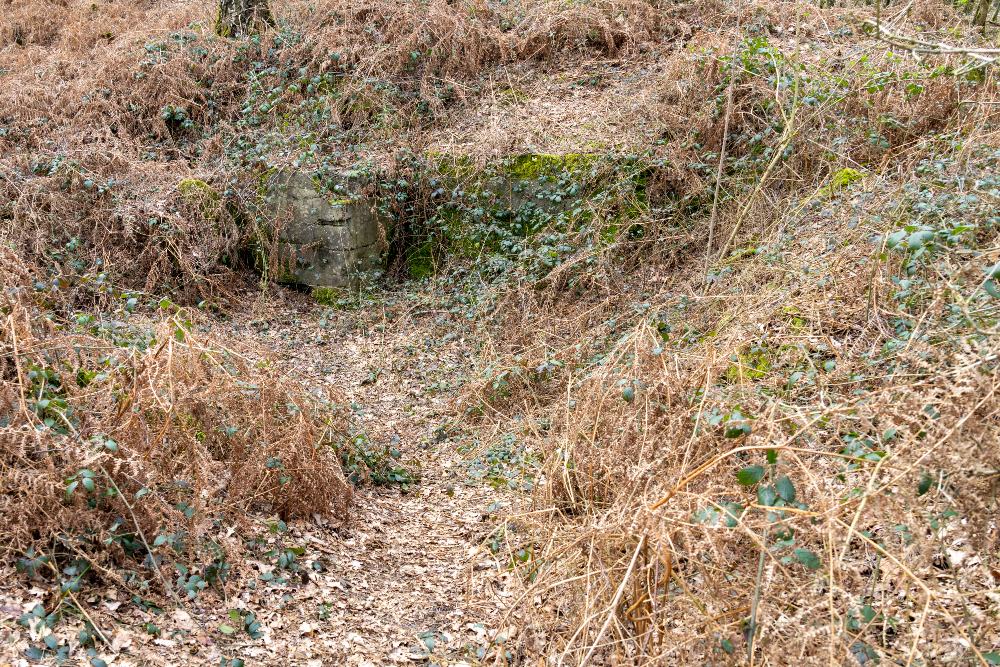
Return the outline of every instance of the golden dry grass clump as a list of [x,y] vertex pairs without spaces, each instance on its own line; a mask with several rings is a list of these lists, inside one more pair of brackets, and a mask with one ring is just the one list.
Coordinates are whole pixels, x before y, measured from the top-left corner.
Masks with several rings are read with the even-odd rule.
[[[270,514],[286,519],[322,514],[346,520],[352,492],[341,471],[337,447],[346,431],[346,417],[334,394],[315,395],[281,373],[254,350],[238,351],[196,331],[186,311],[163,302],[163,316],[144,327],[108,318],[81,318],[73,325],[45,315],[38,302],[46,297],[19,285],[35,277],[6,249],[1,260],[5,277],[0,304],[0,410],[0,509],[6,518],[6,554],[43,553],[55,564],[64,556],[82,555],[100,565],[150,557],[189,563],[205,558],[207,544],[223,535],[222,526],[247,523],[248,512]],[[224,546],[239,556],[239,541]]]

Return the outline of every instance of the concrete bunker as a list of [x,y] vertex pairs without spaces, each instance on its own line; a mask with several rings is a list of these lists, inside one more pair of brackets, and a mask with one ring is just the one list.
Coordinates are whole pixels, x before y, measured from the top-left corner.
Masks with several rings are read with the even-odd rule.
[[310,175],[298,171],[281,171],[268,178],[266,199],[268,207],[281,223],[278,236],[278,277],[283,281],[314,287],[348,287],[357,283],[360,273],[380,267],[380,222],[371,201],[358,197],[337,198],[321,190]]

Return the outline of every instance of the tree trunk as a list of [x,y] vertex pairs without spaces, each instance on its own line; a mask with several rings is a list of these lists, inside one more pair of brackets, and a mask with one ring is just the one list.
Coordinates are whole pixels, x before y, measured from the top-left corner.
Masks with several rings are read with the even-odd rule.
[[981,26],[985,31],[985,25],[987,20],[990,0],[979,0],[976,6],[975,14],[973,20],[974,25]]
[[239,38],[246,35],[258,33],[268,26],[274,26],[274,18],[269,9],[267,0],[220,0],[219,12],[215,27],[218,35],[229,38]]

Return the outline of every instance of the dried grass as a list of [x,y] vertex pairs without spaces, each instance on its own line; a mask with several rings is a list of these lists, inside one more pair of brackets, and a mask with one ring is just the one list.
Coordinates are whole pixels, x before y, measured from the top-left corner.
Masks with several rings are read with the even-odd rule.
[[[152,548],[168,563],[173,559],[190,564],[206,557],[206,542],[220,537],[223,524],[245,524],[251,514],[272,514],[287,519],[323,514],[346,521],[352,492],[341,471],[337,447],[345,436],[347,418],[336,395],[314,395],[280,373],[257,351],[239,352],[197,332],[185,310],[174,307],[148,329],[120,322],[73,326],[44,317],[31,292],[5,281],[0,308],[5,322],[0,330],[0,393],[4,422],[0,429],[0,509],[7,518],[4,548],[8,554],[78,552],[100,565],[136,558],[120,541],[142,542],[139,560]],[[6,249],[0,257],[5,275],[22,283],[31,273]],[[157,536],[184,535],[181,547],[152,547]],[[239,541],[227,545],[236,559],[241,549]],[[94,489],[83,487],[85,477],[93,479]]]
[[[996,512],[1000,402],[997,361],[1000,347],[993,305],[993,330],[958,333],[941,321],[943,303],[954,296],[944,284],[915,316],[925,334],[882,362],[874,363],[892,333],[891,266],[880,268],[868,228],[836,243],[851,250],[829,255],[830,233],[815,225],[796,234],[798,253],[785,252],[781,263],[744,259],[725,286],[696,294],[701,262],[694,253],[669,277],[650,270],[618,280],[646,281],[650,311],[636,310],[635,292],[610,289],[598,299],[562,304],[522,293],[508,323],[509,349],[524,371],[553,358],[575,371],[521,386],[483,414],[503,424],[519,413],[552,425],[528,441],[547,461],[531,512],[511,516],[507,529],[512,552],[528,548],[532,558],[520,567],[524,594],[514,611],[524,628],[523,645],[567,662],[678,664],[747,658],[746,622],[756,606],[757,632],[752,664],[848,664],[864,642],[892,662],[973,660],[1000,642],[1000,625],[995,622],[998,539]],[[806,507],[769,521],[758,500],[737,483],[735,473],[746,465],[764,464],[767,448],[778,452],[777,474],[789,475]],[[709,425],[712,413],[727,414],[735,408],[752,417],[752,434],[735,440],[724,436],[725,425]],[[790,371],[819,364],[818,349],[837,364],[811,387],[788,384]],[[820,557],[820,570],[809,571],[774,543],[782,533]],[[863,461],[846,452],[847,434],[866,436],[885,457]],[[708,508],[723,518],[728,501],[742,504],[732,528],[698,522]],[[665,343],[647,314],[665,314],[676,332]],[[754,345],[769,351],[764,371],[744,361]],[[607,340],[618,340],[598,367],[585,361]],[[489,385],[478,385],[467,399],[477,406],[490,397]],[[855,624],[865,606],[883,615]],[[788,276],[821,275],[824,281],[789,280]],[[977,266],[955,267],[974,280]],[[634,388],[634,400],[623,400],[623,387]],[[690,343],[682,338],[685,328],[696,332]],[[996,248],[996,233],[984,246]]]
[[[967,224],[981,224],[975,252],[955,251],[944,264],[919,274],[928,284],[919,297],[900,303],[900,255],[887,253],[882,238],[904,223],[909,199],[947,193],[957,173],[973,182],[985,173],[971,168],[972,145],[993,146],[996,130],[994,76],[972,91],[946,79],[927,79],[921,95],[908,98],[895,87],[870,86],[870,76],[842,66],[836,73],[850,80],[846,92],[811,108],[794,106],[791,87],[775,92],[773,73],[740,72],[729,125],[731,156],[748,154],[747,138],[766,130],[783,113],[796,145],[786,161],[766,162],[724,180],[717,242],[708,249],[708,206],[685,216],[647,222],[647,237],[601,253],[582,290],[556,279],[509,288],[498,307],[497,338],[485,344],[489,366],[514,377],[500,393],[488,379],[469,386],[464,406],[499,429],[510,423],[548,423],[548,429],[526,429],[526,445],[546,459],[531,508],[511,515],[504,530],[510,552],[500,554],[523,588],[512,609],[523,657],[549,656],[558,664],[850,664],[874,658],[898,664],[987,663],[984,654],[1000,645],[995,592],[999,580],[997,512],[1000,424],[998,306],[981,292],[982,267],[997,260],[998,229],[969,214]],[[722,57],[732,52],[731,42],[712,38],[710,59],[685,56],[695,67],[663,87],[686,94],[664,96],[664,118],[681,137],[687,122],[707,147],[721,147],[726,119]],[[738,482],[736,472],[754,464],[767,470],[767,449],[778,454],[773,476],[788,475],[805,507],[770,516],[762,500]],[[848,63],[865,53],[881,77],[905,75],[905,67],[869,43],[853,46]],[[918,162],[953,159],[955,165],[934,184],[915,187]],[[843,191],[827,188],[834,170],[844,166],[866,170],[863,183]],[[749,417],[750,434],[727,438],[724,417],[736,410]],[[901,320],[917,326],[908,343],[895,347]],[[890,152],[870,146],[869,131],[887,132]],[[791,373],[812,369],[815,383],[792,382]],[[814,571],[793,550],[806,549],[817,557]],[[704,200],[705,187],[674,190]],[[855,438],[870,439],[862,453],[849,447]],[[727,502],[740,504],[727,527]],[[766,144],[779,152],[783,144],[775,133]],[[984,185],[977,196],[996,197]]]
[[[542,107],[518,102],[519,71],[561,74],[585,57],[599,66],[612,59],[640,81],[655,60],[641,129],[626,125],[628,86],[614,87],[592,107],[636,132],[614,145],[640,146],[664,138],[662,188],[697,204],[715,186],[686,169],[699,155],[687,138],[716,151],[729,130],[733,154],[748,154],[747,141],[774,127],[775,109],[797,109],[785,142],[797,145],[789,158],[734,175],[718,212],[721,243],[709,247],[706,225],[651,219],[645,241],[605,250],[599,266],[574,292],[559,274],[507,293],[495,361],[518,379],[499,397],[485,382],[469,390],[485,419],[508,420],[518,409],[553,426],[534,443],[547,457],[534,511],[510,520],[511,539],[533,547],[517,612],[524,651],[584,661],[684,664],[743,659],[771,664],[848,663],[861,640],[899,664],[984,660],[980,651],[996,645],[998,412],[996,330],[956,331],[941,323],[950,282],[977,269],[960,257],[910,317],[928,333],[873,366],[899,315],[891,267],[871,239],[887,231],[900,189],[917,161],[942,148],[936,132],[996,144],[995,76],[991,71],[971,104],[951,78],[926,79],[922,95],[909,97],[854,73],[845,93],[808,108],[798,103],[808,91],[776,90],[770,77],[792,72],[784,63],[767,73],[738,71],[730,114],[718,102],[736,26],[797,28],[797,39],[814,39],[862,10],[818,10],[807,2],[673,3],[630,0],[485,2],[275,2],[275,14],[306,37],[271,51],[211,36],[212,3],[17,2],[0,24],[0,275],[4,276],[0,338],[0,400],[9,420],[0,427],[0,508],[9,520],[10,549],[83,550],[97,564],[128,557],[122,549],[92,550],[115,530],[148,542],[165,533],[213,534],[215,521],[237,520],[248,507],[296,517],[319,511],[344,516],[350,493],[329,444],[344,430],[344,415],[253,358],[198,335],[175,309],[162,317],[150,348],[131,350],[68,318],[78,304],[93,305],[92,279],[106,266],[129,288],[154,293],[178,289],[190,301],[218,292],[228,260],[257,233],[238,218],[254,205],[256,174],[227,163],[227,142],[242,114],[249,63],[256,57],[277,67],[343,71],[330,144],[369,136],[386,158],[403,137],[415,146],[453,132],[473,101],[497,100],[470,145],[503,151],[518,128],[539,124],[553,134],[582,117],[569,113],[546,125],[534,118]],[[762,459],[770,448],[808,506],[770,523],[759,506],[727,528],[696,522],[691,516],[730,502],[755,503],[733,473]],[[868,179],[884,183],[864,205],[883,212],[881,223],[853,228],[846,217],[820,218],[804,205],[828,183],[832,164],[869,169]],[[865,55],[873,72],[905,73],[906,64],[867,43],[845,42],[832,71]],[[771,550],[780,531],[789,531],[823,563],[815,573]],[[751,435],[735,441],[706,420],[738,406],[753,418]],[[207,208],[184,198],[176,186],[186,177],[200,178],[222,195],[225,206]],[[92,470],[105,493],[90,512],[84,491],[65,492],[81,469]],[[849,433],[870,437],[885,457],[859,461],[841,452]],[[957,21],[941,3],[918,2],[916,18],[941,31]],[[788,386],[788,370],[817,365],[818,355],[837,364],[810,385]],[[166,106],[182,106],[207,135],[198,138],[161,115]],[[749,369],[740,361],[752,345],[769,349],[769,369]],[[650,323],[654,313],[690,335],[664,342]],[[63,419],[37,404],[48,391],[74,407]],[[59,303],[40,303],[35,282],[58,286]],[[31,367],[57,373],[58,388],[31,381]],[[867,131],[885,131],[893,151],[876,151]],[[276,113],[259,128],[260,137],[284,131]],[[550,376],[533,372],[551,358],[564,364]],[[780,262],[744,250],[780,247]],[[705,258],[725,278],[704,284]],[[980,243],[997,261],[995,232]],[[524,109],[517,124],[503,124],[512,106]],[[37,428],[46,415],[66,434]],[[917,495],[926,471],[935,471],[930,488]],[[757,618],[752,648],[743,623]],[[71,258],[62,252],[75,238],[82,242]],[[864,619],[865,604],[882,615]]]

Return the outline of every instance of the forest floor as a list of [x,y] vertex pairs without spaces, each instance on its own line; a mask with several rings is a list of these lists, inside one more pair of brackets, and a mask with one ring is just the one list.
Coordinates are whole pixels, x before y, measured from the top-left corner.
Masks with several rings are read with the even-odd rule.
[[[468,435],[455,435],[449,427],[455,397],[469,368],[470,345],[460,320],[421,301],[420,293],[384,297],[366,309],[326,309],[305,295],[278,288],[265,295],[248,291],[236,311],[252,315],[207,323],[210,334],[256,347],[281,360],[287,372],[311,387],[335,386],[351,404],[358,427],[373,445],[397,449],[402,467],[421,476],[414,485],[362,486],[356,490],[350,519],[338,524],[319,519],[289,523],[285,533],[258,526],[259,540],[293,550],[303,567],[285,577],[271,564],[249,560],[245,564],[270,581],[248,576],[240,589],[226,590],[225,601],[199,600],[177,609],[146,609],[122,600],[112,589],[86,597],[85,606],[114,649],[100,655],[110,665],[230,664],[235,657],[249,664],[328,665],[375,665],[417,662],[445,665],[476,664],[504,632],[504,615],[513,595],[504,589],[505,573],[485,544],[494,526],[490,517],[516,500],[518,494],[470,477],[469,470],[475,452]],[[0,665],[27,665],[24,650],[35,637],[16,622],[20,616],[50,593],[40,588],[26,589],[10,571],[0,581]],[[248,612],[261,624],[257,639],[244,630]]]

